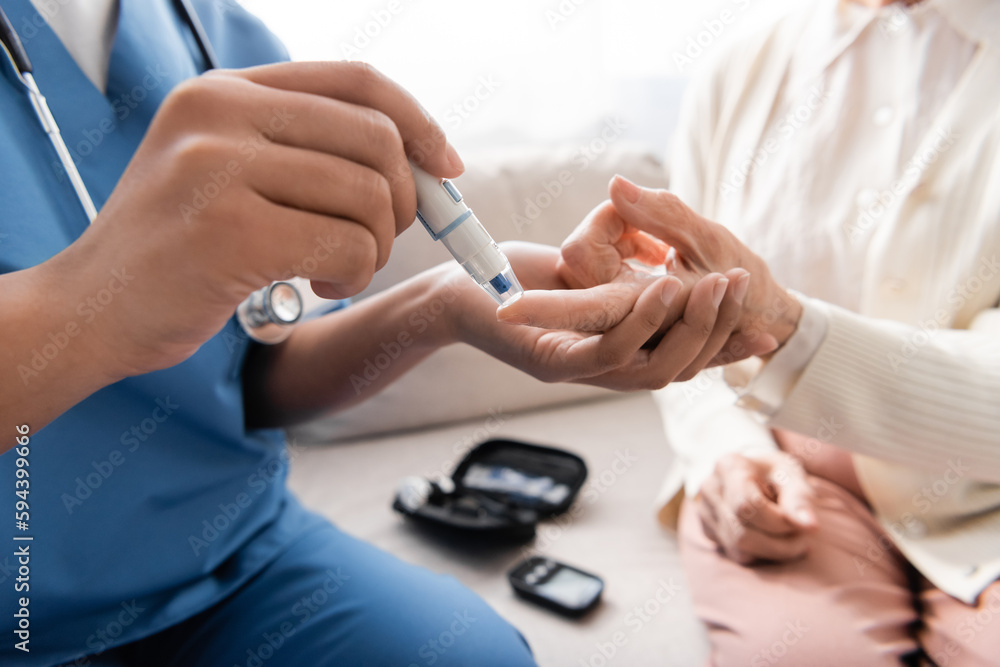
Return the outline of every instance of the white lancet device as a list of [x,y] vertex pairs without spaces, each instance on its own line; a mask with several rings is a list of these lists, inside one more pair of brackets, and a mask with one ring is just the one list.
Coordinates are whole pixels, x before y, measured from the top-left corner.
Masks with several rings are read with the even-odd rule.
[[480,286],[501,306],[516,300],[523,294],[523,290],[506,257],[469,207],[464,203],[462,195],[449,180],[432,176],[411,162],[417,197],[417,217],[435,241],[441,241],[459,263]]

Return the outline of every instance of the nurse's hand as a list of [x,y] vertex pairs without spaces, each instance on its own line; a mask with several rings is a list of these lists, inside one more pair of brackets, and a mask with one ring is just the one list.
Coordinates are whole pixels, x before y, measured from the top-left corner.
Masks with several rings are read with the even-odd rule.
[[237,71],[216,71],[179,85],[166,99],[126,172],[90,230],[52,263],[53,275],[73,305],[106,287],[116,271],[129,277],[94,321],[115,372],[123,377],[170,366],[184,360],[226,323],[245,296],[275,280],[297,276],[311,278],[316,293],[329,298],[348,297],[362,290],[387,259],[395,237],[414,221],[416,203],[408,157],[439,177],[456,177],[464,166],[434,120],[406,91],[362,62],[285,63]]
[[320,296],[345,297],[361,291],[387,259],[395,236],[415,219],[415,192],[407,157],[437,176],[456,177],[464,167],[439,126],[406,91],[361,62],[284,63],[238,71],[217,71],[179,85],[163,103],[146,136],[94,223],[65,251],[31,269],[0,275],[0,301],[6,315],[0,326],[0,364],[11,370],[0,384],[0,452],[13,442],[14,424],[27,424],[37,430],[95,391],[125,377],[169,367],[186,359],[225,325],[244,297],[273,281],[296,275],[309,278]]
[[[621,390],[656,389],[673,381],[715,341],[726,341],[741,314],[740,296],[729,288],[747,273],[737,268],[726,274],[710,273],[687,287],[676,277],[652,278],[640,285],[636,283],[611,284],[579,295],[570,310],[559,313],[563,327],[557,330],[507,324],[495,320],[496,304],[457,266],[446,275],[446,289],[459,289],[463,307],[452,310],[450,339],[468,343],[546,382],[572,381]],[[522,285],[528,290],[562,290],[548,293],[558,300],[572,287],[559,273],[560,252],[552,247],[512,242],[503,246]],[[643,345],[656,333],[665,319],[678,322],[656,347],[649,349]],[[691,298],[681,298],[686,290]]]

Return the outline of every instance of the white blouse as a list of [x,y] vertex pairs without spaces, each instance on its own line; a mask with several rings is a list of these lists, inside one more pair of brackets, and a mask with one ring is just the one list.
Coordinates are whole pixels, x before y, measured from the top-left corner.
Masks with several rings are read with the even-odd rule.
[[[803,294],[804,315],[798,331],[762,370],[726,374],[740,389],[740,402],[717,370],[657,393],[667,435],[678,456],[662,500],[674,499],[681,484],[692,495],[725,452],[776,448],[769,427],[786,428],[853,451],[859,478],[882,524],[914,565],[944,591],[969,602],[1000,573],[1000,288],[1000,4],[986,0],[927,0],[907,8],[897,4],[877,10],[839,0],[819,0],[731,50],[689,96],[671,158],[671,189],[702,214],[725,224],[768,262],[778,282]],[[930,502],[921,492],[936,485],[944,490]]]

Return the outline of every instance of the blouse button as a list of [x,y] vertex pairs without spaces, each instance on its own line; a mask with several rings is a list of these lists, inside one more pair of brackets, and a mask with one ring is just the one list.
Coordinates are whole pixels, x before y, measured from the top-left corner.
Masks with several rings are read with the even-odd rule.
[[866,188],[861,190],[860,190],[856,196],[855,203],[859,209],[866,209],[873,205],[878,200],[879,194],[877,190],[870,188]]
[[890,296],[899,296],[906,290],[907,282],[899,278],[888,278],[882,282],[882,289],[884,293]]
[[875,111],[873,117],[873,121],[876,126],[883,127],[887,126],[892,121],[894,114],[893,109],[888,106],[884,106]]

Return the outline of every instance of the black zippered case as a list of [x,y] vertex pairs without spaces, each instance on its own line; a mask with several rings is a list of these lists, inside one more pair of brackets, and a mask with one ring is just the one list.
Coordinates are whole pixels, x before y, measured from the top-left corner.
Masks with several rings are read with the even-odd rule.
[[493,439],[482,443],[469,451],[450,476],[455,489],[432,493],[425,503],[415,508],[400,501],[398,493],[392,505],[396,511],[413,520],[474,536],[526,541],[533,538],[538,521],[559,515],[569,509],[587,478],[587,466],[581,457],[567,450],[513,440]]

